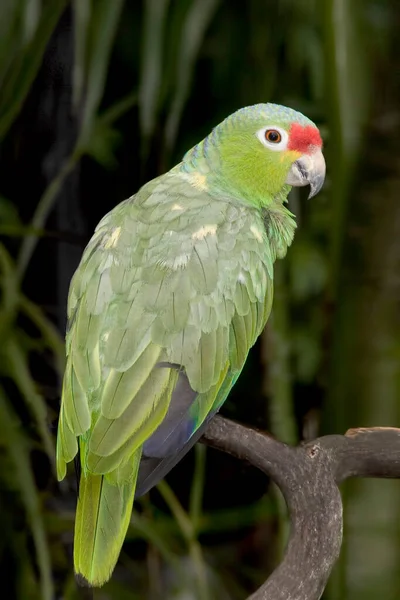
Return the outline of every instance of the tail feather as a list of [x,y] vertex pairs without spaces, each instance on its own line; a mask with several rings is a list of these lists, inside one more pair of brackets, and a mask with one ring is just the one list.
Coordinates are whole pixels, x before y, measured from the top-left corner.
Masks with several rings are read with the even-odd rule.
[[[117,561],[127,530],[131,515],[135,491],[137,475],[141,451],[135,451],[130,466],[131,478],[103,475],[94,475],[82,472],[80,482],[75,528],[74,543],[74,565],[76,574],[84,578],[90,586],[100,587],[109,579]],[[125,472],[127,468],[121,467]]]

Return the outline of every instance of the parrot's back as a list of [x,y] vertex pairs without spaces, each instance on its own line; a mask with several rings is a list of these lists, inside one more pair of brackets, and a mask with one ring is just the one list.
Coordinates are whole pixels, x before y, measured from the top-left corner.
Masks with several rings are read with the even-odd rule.
[[117,559],[129,522],[134,496],[144,493],[159,481],[197,440],[210,417],[220,408],[243,367],[249,350],[264,327],[272,302],[272,267],[275,256],[284,253],[293,235],[294,223],[289,212],[281,204],[264,216],[259,210],[208,189],[205,177],[197,173],[186,173],[176,168],[142,188],[136,196],[122,203],[103,218],[87,248],[72,282],[69,299],[67,354],[57,450],[58,478],[64,478],[67,463],[80,451],[82,470],[75,531],[75,570],[93,585],[100,585],[108,579]]

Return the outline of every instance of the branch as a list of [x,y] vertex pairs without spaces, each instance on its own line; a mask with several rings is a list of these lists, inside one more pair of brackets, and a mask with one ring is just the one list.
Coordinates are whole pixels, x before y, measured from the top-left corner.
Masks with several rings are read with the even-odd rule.
[[350,429],[345,435],[328,435],[297,447],[291,447],[263,433],[217,416],[210,423],[201,441],[210,446],[247,461],[261,470],[277,484],[284,496],[290,512],[291,532],[283,560],[268,579],[248,600],[320,600],[332,568],[339,555],[342,539],[342,503],[338,484],[353,476],[389,478],[400,478],[400,429],[390,428]]

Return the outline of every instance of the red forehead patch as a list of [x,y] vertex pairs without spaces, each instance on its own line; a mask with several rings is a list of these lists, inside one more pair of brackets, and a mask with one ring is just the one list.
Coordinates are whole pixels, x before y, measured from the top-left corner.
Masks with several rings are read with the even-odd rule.
[[293,123],[290,128],[289,135],[288,150],[294,150],[303,153],[311,153],[314,147],[322,148],[322,140],[319,132],[317,128],[311,125],[303,126],[298,123]]

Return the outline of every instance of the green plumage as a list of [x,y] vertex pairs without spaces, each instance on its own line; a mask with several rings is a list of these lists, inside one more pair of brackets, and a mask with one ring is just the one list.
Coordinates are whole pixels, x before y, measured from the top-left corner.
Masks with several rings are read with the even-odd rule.
[[140,459],[140,451],[134,453],[124,467],[118,468],[118,477],[109,478],[105,475],[95,475],[89,474],[81,479],[75,526],[74,549],[74,562],[76,572],[83,575],[85,579],[94,585],[100,584],[110,577],[114,566],[118,558],[123,541],[125,537],[131,516],[135,485]]
[[[92,585],[102,585],[110,576],[118,557],[129,522],[136,485],[141,493],[156,483],[190,446],[208,417],[220,408],[241,371],[249,350],[263,329],[271,309],[273,288],[273,261],[284,254],[293,237],[295,225],[292,216],[283,204],[290,186],[285,185],[285,175],[298,154],[284,161],[273,155],[275,170],[271,175],[271,162],[262,174],[264,189],[260,198],[259,165],[248,163],[255,185],[251,203],[247,199],[252,189],[233,188],[229,170],[224,170],[224,161],[231,162],[238,140],[245,144],[250,131],[268,118],[268,105],[258,105],[251,114],[225,122],[171,171],[147,184],[134,196],[119,205],[102,219],[85,251],[71,284],[68,312],[67,355],[57,445],[57,467],[60,480],[66,475],[66,466],[79,452],[82,470],[75,528],[74,553],[75,570]],[[281,123],[291,123],[294,118],[308,120],[293,111],[281,115]],[[246,153],[259,155],[258,140],[252,139]],[[268,177],[273,180],[273,194],[268,186]]]

